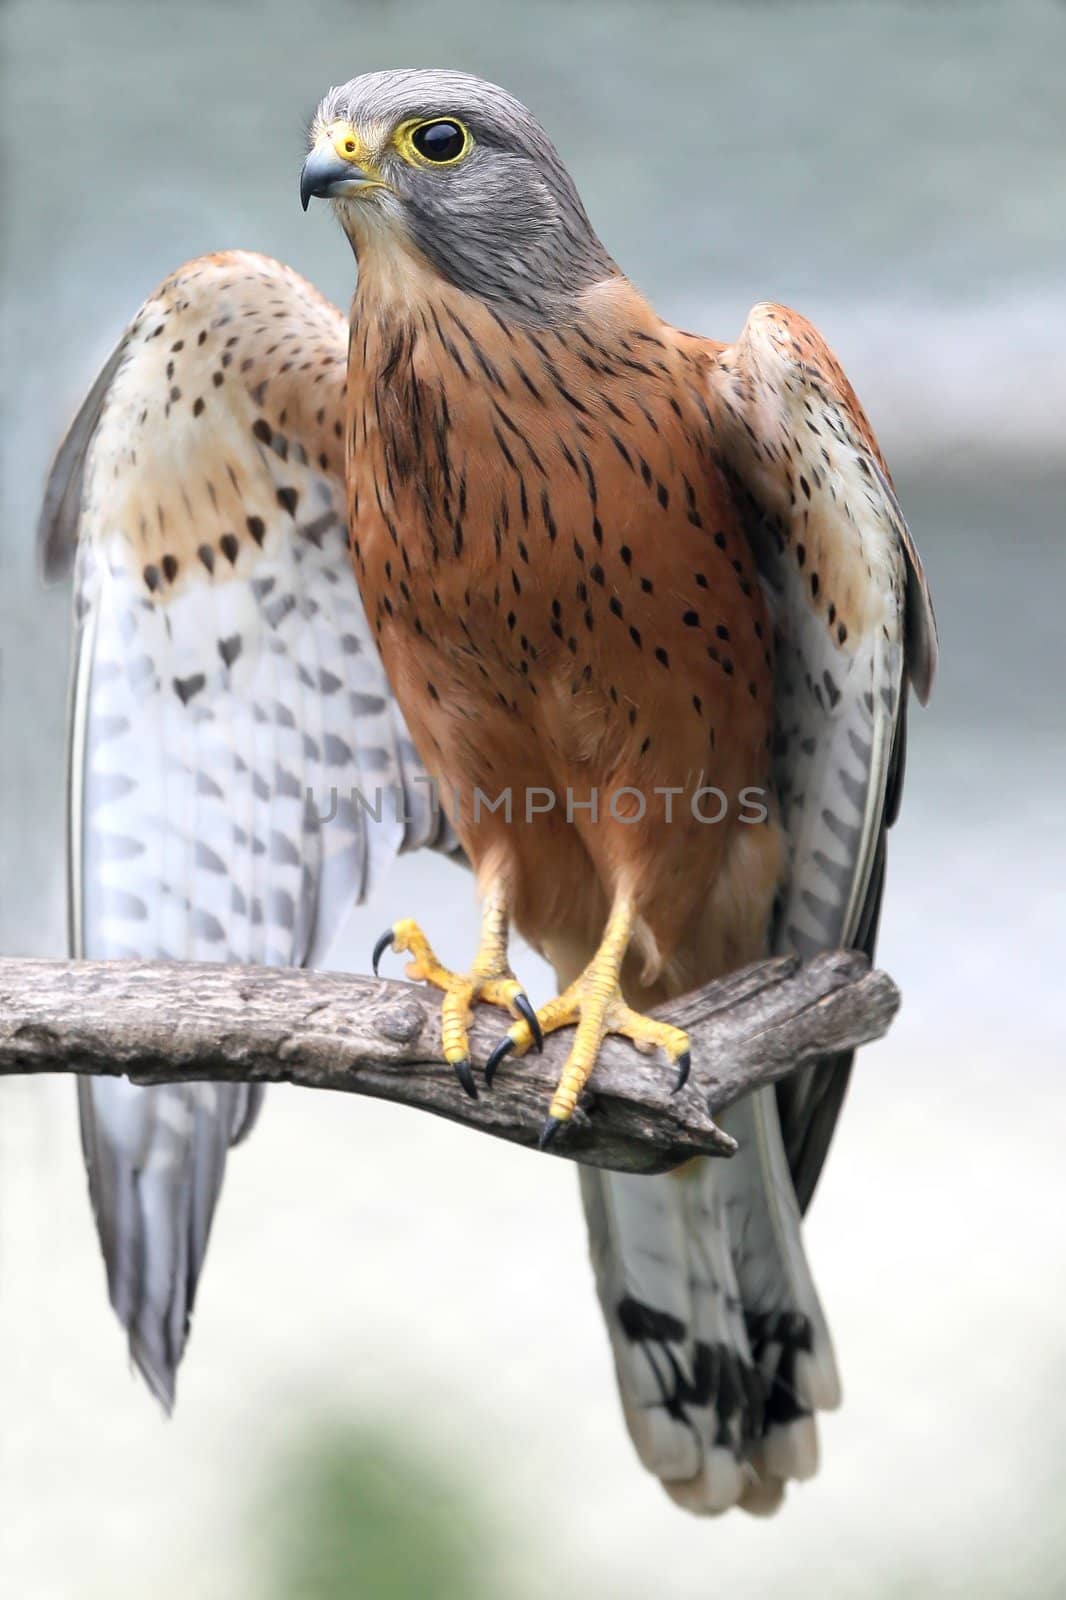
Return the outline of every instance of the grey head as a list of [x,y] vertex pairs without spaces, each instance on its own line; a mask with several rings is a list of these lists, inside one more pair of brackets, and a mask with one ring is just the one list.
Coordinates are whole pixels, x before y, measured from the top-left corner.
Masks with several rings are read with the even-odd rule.
[[469,74],[440,70],[398,69],[365,74],[329,91],[318,108],[311,129],[311,146],[300,181],[304,208],[312,195],[331,199],[358,258],[365,250],[397,248],[409,239],[447,282],[489,303],[499,314],[527,324],[562,321],[585,289],[619,272],[595,235],[573,182],[553,145],[533,115],[507,91]]

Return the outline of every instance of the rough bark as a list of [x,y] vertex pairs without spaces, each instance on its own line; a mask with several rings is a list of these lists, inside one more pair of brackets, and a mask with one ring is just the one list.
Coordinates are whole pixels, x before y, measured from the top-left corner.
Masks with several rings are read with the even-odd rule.
[[[329,973],[185,963],[0,959],[0,1074],[82,1072],[126,1077],[141,1085],[192,1079],[284,1082],[372,1096],[423,1110],[526,1146],[536,1146],[550,1096],[573,1036],[569,1029],[547,1039],[543,1055],[504,1059],[492,1089],[468,1100],[440,1055],[439,995],[408,983]],[[850,1048],[884,1034],[900,1002],[894,983],[855,952],[830,952],[803,964],[792,958],[770,960],[737,972],[668,1007],[660,1014],[689,1031],[693,1072],[683,1092],[671,1095],[672,1069],[618,1039],[605,1041],[590,1090],[551,1153],[589,1164],[637,1172],[663,1171],[695,1155],[729,1155],[734,1144],[713,1120],[733,1100],[821,1054]],[[507,1024],[500,1011],[478,1007],[471,1033],[474,1068],[482,1064]]]

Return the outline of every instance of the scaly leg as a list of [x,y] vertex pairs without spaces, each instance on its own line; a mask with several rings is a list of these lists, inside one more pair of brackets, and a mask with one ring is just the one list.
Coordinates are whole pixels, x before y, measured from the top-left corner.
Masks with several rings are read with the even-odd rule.
[[[604,1037],[611,1033],[630,1038],[640,1049],[661,1048],[678,1069],[675,1093],[686,1082],[690,1064],[689,1040],[682,1030],[633,1011],[624,1001],[619,978],[637,915],[629,896],[619,895],[612,909],[601,945],[585,970],[564,992],[541,1008],[534,1018],[542,1035],[576,1023],[576,1037],[554,1094],[539,1142],[542,1149],[550,1143],[561,1125],[571,1118],[579,1097],[592,1072]],[[489,1085],[501,1060],[509,1053],[525,1054],[537,1037],[527,1018],[514,1024],[489,1058],[484,1072]]]
[[422,930],[412,918],[396,922],[378,940],[373,953],[373,970],[377,976],[379,959],[387,948],[413,956],[405,971],[410,979],[428,982],[444,991],[442,1022],[443,1053],[467,1094],[476,1100],[477,1091],[471,1068],[468,1032],[475,1000],[499,1006],[521,1019],[525,1038],[539,1050],[543,1040],[537,1017],[522,986],[514,976],[508,961],[509,918],[506,891],[500,878],[492,880],[483,902],[480,944],[473,964],[468,974],[457,974],[441,966]]

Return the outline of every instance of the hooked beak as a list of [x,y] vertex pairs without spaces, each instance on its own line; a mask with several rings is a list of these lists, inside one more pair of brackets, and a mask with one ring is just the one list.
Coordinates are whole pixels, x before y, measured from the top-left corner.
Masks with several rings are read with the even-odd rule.
[[306,212],[310,198],[335,198],[352,195],[369,186],[377,185],[379,180],[349,159],[338,154],[329,141],[323,141],[310,152],[303,165],[300,181],[300,196],[302,208]]

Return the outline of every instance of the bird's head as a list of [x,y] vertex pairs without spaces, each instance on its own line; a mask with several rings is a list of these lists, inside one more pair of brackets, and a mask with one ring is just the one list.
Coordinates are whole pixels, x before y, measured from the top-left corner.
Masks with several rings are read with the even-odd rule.
[[305,209],[311,196],[330,199],[360,261],[378,253],[420,255],[443,279],[517,320],[536,323],[557,321],[587,288],[618,273],[590,225],[575,187],[551,141],[528,110],[504,90],[471,75],[439,70],[403,69],[366,74],[330,91],[320,104],[311,127],[311,146],[301,174],[301,199]]

